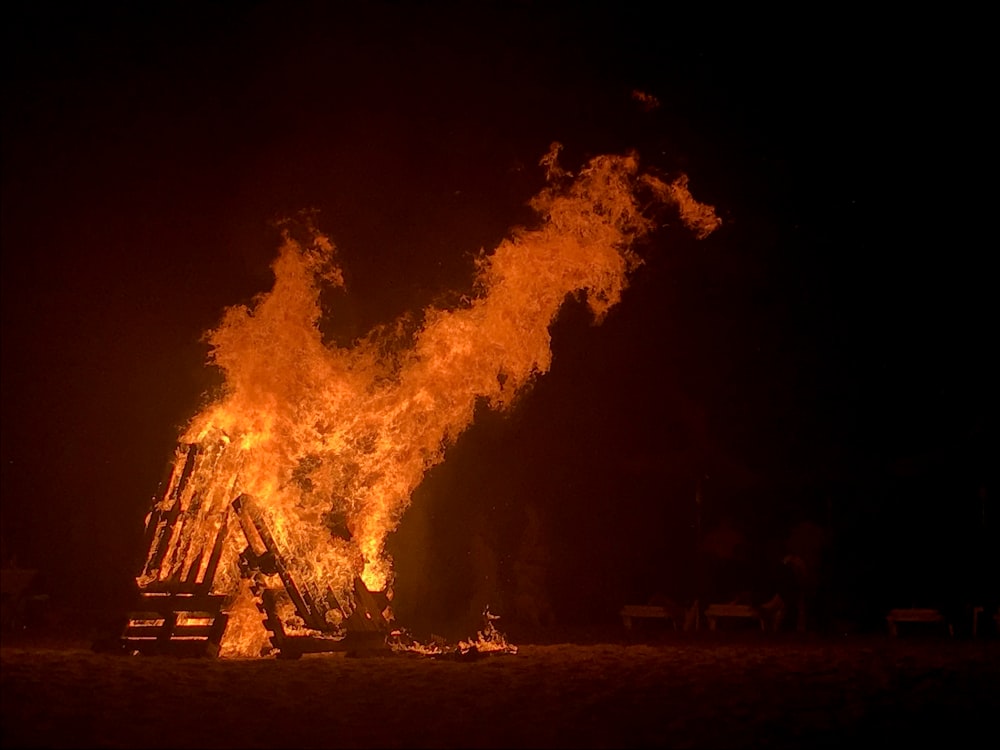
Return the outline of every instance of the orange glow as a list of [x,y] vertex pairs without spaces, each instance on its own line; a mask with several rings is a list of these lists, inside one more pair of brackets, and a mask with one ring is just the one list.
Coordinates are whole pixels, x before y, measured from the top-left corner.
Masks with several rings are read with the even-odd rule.
[[[266,639],[251,589],[241,577],[238,558],[248,543],[257,556],[265,552],[261,540],[247,537],[230,505],[242,494],[253,499],[293,575],[315,598],[329,590],[348,616],[355,606],[354,580],[359,576],[371,592],[391,589],[393,563],[385,551],[385,539],[397,526],[417,486],[472,421],[477,402],[505,411],[534,379],[548,371],[552,358],[549,329],[567,296],[582,298],[598,323],[620,299],[630,273],[642,263],[630,246],[655,226],[639,205],[676,204],[683,222],[702,238],[720,224],[712,209],[692,199],[684,176],[670,184],[640,172],[636,156],[598,156],[574,177],[557,166],[558,145],[543,159],[551,184],[530,202],[540,220],[537,228],[516,231],[491,252],[476,259],[475,294],[453,309],[426,308],[421,329],[411,336],[389,326],[373,331],[350,349],[324,344],[319,327],[321,289],[345,285],[332,241],[310,225],[305,237],[286,228],[274,268],[275,286],[248,306],[230,307],[210,334],[211,360],[225,375],[224,394],[196,415],[181,435],[171,478],[155,510],[180,516],[138,580],[143,588],[172,580],[199,581],[208,573],[213,540],[224,539],[210,590],[232,597],[223,655],[256,655]],[[291,603],[284,601],[282,619],[289,632],[317,632],[304,626]],[[340,626],[341,611],[331,607],[325,617],[333,632]],[[487,650],[494,641],[480,635],[478,647]]]

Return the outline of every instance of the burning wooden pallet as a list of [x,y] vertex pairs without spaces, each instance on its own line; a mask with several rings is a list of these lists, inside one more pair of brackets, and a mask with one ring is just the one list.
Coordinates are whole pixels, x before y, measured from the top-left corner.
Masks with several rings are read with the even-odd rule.
[[[351,610],[346,603],[342,604],[328,587],[324,592],[315,592],[299,585],[283,558],[261,514],[249,496],[243,494],[232,503],[248,545],[240,557],[241,573],[249,580],[272,645],[280,658],[297,658],[306,653],[329,652],[383,644],[390,628],[382,613],[389,604],[384,594],[370,592],[359,577],[354,580],[354,606]],[[285,627],[280,616],[278,598],[282,593],[288,596],[303,624],[302,633],[290,633]],[[266,577],[276,574],[283,585],[280,589],[267,586]]]
[[[234,596],[212,592],[215,577],[234,513],[247,544],[239,559],[240,574],[249,582],[273,651],[283,658],[298,658],[301,654],[383,646],[390,627],[384,613],[389,604],[385,593],[369,591],[359,577],[354,580],[351,601],[340,601],[329,587],[322,591],[302,585],[282,555],[258,506],[244,493],[220,510],[219,498],[201,498],[186,485],[198,462],[218,460],[210,451],[191,444],[171,479],[165,498],[148,516],[146,527],[147,559],[140,578],[141,590],[135,607],[130,611],[119,644],[129,653],[218,656],[228,619],[225,609]],[[280,605],[286,596],[302,626],[290,632],[283,622]]]
[[[197,445],[188,446],[182,468],[169,484],[166,496],[170,507],[156,506],[150,513],[146,521],[145,537],[148,553],[140,577],[145,579],[133,609],[127,613],[127,620],[120,638],[121,648],[129,653],[187,656],[216,656],[229,618],[223,611],[227,596],[211,592],[227,533],[229,508],[214,513],[210,505],[197,498],[189,504],[187,513],[183,513],[180,499],[197,460],[203,457]],[[186,529],[184,520],[193,516],[200,518],[201,524],[197,536]],[[169,577],[161,581],[154,573],[162,568],[173,571]]]
[[130,612],[121,640],[125,652],[149,655],[199,656],[217,656],[229,616],[221,611],[226,596],[207,594],[193,590],[143,591],[135,609]]

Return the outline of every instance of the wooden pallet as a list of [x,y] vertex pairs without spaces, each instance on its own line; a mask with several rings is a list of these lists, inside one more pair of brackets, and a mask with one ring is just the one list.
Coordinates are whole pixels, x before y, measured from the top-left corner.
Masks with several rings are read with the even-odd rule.
[[670,607],[655,605],[625,605],[619,613],[625,628],[631,631],[635,620],[647,619],[668,621],[674,630],[678,630],[678,619],[683,624],[684,611],[679,607]]
[[125,652],[148,655],[195,656],[217,656],[229,616],[221,611],[226,597],[191,591],[141,592],[136,608],[128,613],[128,620],[121,637],[121,646]]
[[229,528],[230,506],[225,492],[216,489],[203,494],[189,481],[198,468],[219,461],[220,445],[204,447],[197,444],[189,444],[179,449],[167,480],[167,488],[162,499],[148,515],[145,528],[146,560],[138,579],[143,590],[208,593],[212,585]]
[[[391,628],[381,613],[389,604],[383,593],[370,591],[357,576],[353,585],[353,610],[345,609],[328,586],[325,592],[311,591],[297,582],[294,573],[286,563],[262,515],[250,496],[244,494],[237,498],[232,505],[248,543],[240,558],[241,573],[251,582],[251,590],[256,597],[271,644],[278,658],[296,659],[305,654],[385,647],[385,637]],[[285,630],[278,612],[278,598],[283,592],[288,596],[306,628],[313,631],[315,635],[290,634]],[[327,613],[336,609],[343,626],[334,630],[327,620]],[[277,574],[283,588],[271,588],[266,585],[265,576]]]
[[264,589],[260,594],[258,608],[261,612],[275,656],[280,659],[297,659],[306,654],[358,651],[388,650],[385,633],[380,630],[367,630],[347,629],[336,633],[319,631],[314,634],[306,635],[293,634],[286,631],[278,614],[277,600],[283,590],[279,589]]
[[[369,591],[358,577],[348,601],[340,602],[329,586],[303,585],[284,558],[269,529],[263,512],[251,496],[243,493],[229,504],[221,491],[212,491],[203,498],[189,480],[201,465],[213,466],[220,458],[221,447],[191,444],[178,449],[163,499],[150,513],[146,525],[147,560],[138,580],[142,589],[121,633],[119,645],[125,652],[146,654],[217,655],[229,616],[221,610],[229,596],[211,593],[228,534],[243,532],[247,545],[238,560],[242,576],[249,580],[273,648],[281,658],[297,658],[303,654],[359,648],[370,649],[383,644],[390,628],[383,613],[389,603],[384,593]],[[279,615],[280,596],[288,596],[308,635],[286,632]]]
[[229,616],[221,611],[227,597],[210,592],[222,554],[229,525],[229,508],[203,500],[188,484],[198,461],[212,457],[192,443],[180,453],[184,460],[173,465],[163,502],[151,511],[146,521],[145,540],[148,550],[145,564],[140,574],[141,588],[134,606],[126,615],[126,622],[119,638],[119,648],[128,653],[191,656],[217,656]]

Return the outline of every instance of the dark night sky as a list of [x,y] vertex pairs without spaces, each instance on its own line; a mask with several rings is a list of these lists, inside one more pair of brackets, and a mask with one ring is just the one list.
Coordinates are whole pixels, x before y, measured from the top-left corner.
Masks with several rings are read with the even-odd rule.
[[[834,539],[834,580],[856,598],[887,605],[916,593],[915,575],[952,575],[983,547],[982,508],[996,517],[994,383],[986,244],[974,228],[986,202],[972,193],[985,105],[965,95],[984,55],[971,43],[944,59],[913,36],[892,34],[892,25],[843,19],[789,33],[780,23],[657,18],[637,4],[436,4],[145,3],[141,8],[13,4],[4,9],[2,554],[45,571],[55,592],[114,599],[141,559],[141,525],[180,428],[216,381],[200,338],[226,308],[268,288],[278,238],[272,220],[309,207],[340,250],[351,297],[338,303],[331,333],[344,340],[469,285],[472,254],[528,219],[523,203],[542,185],[538,159],[558,140],[571,169],[591,155],[634,148],[648,167],[689,174],[694,195],[715,205],[726,224],[705,242],[670,227],[641,250],[647,262],[603,327],[595,327],[571,304],[554,327],[555,365],[508,419],[485,414],[423,484],[393,544],[412,613],[460,610],[468,585],[452,573],[468,566],[468,538],[477,528],[499,552],[502,576],[512,565],[528,504],[540,509],[554,558],[550,578],[561,617],[602,617],[655,589],[689,595],[694,491],[705,475],[706,524],[730,511],[764,553],[803,515],[827,525]],[[635,88],[657,96],[662,106],[647,113],[629,96]]]

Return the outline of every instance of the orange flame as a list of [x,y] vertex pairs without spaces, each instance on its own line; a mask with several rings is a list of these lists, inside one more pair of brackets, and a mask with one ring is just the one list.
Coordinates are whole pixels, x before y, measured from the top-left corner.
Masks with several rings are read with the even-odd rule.
[[[712,209],[692,199],[684,176],[670,184],[640,172],[636,155],[594,157],[575,177],[557,166],[558,144],[542,161],[548,172],[550,185],[530,202],[540,219],[538,228],[518,231],[476,262],[475,295],[455,309],[425,309],[422,328],[410,336],[388,327],[378,329],[350,349],[330,345],[321,340],[319,294],[323,288],[344,286],[332,241],[309,224],[302,238],[285,225],[272,288],[249,305],[228,308],[219,326],[208,334],[212,362],[225,373],[224,394],[194,417],[179,441],[201,447],[192,467],[183,448],[179,449],[173,479],[158,507],[165,511],[176,502],[187,521],[175,527],[170,552],[139,581],[141,585],[186,574],[207,562],[191,551],[208,545],[222,523],[237,524],[226,512],[232,500],[243,492],[256,498],[278,544],[300,580],[328,587],[342,600],[349,600],[356,575],[374,592],[391,584],[393,566],[384,548],[427,470],[442,461],[446,450],[471,423],[478,401],[500,411],[552,364],[549,328],[569,294],[584,298],[598,323],[620,299],[630,272],[642,263],[630,246],[655,226],[640,208],[639,198],[678,205],[683,222],[703,237],[720,224]],[[243,546],[235,533],[228,534],[212,590],[233,595],[241,589],[238,556]],[[175,492],[182,471],[190,476],[178,498]]]

